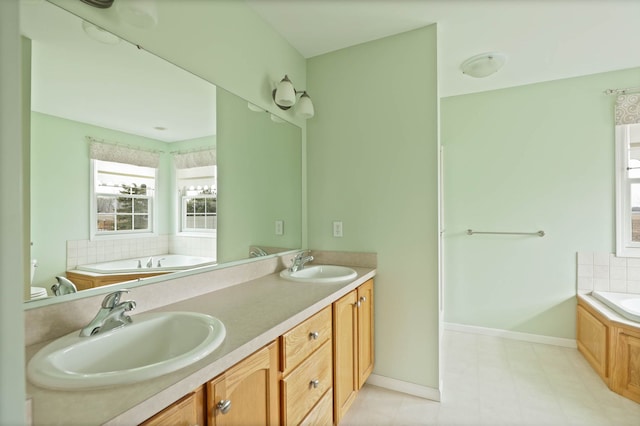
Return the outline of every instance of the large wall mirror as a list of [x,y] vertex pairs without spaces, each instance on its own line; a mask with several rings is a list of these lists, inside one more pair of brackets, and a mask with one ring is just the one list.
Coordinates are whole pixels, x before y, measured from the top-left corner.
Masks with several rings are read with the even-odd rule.
[[[30,139],[31,253],[35,266],[30,287],[32,300],[46,295],[48,302],[69,299],[53,295],[51,288],[62,277],[70,280],[79,291],[137,279],[156,278],[187,269],[213,267],[236,261],[300,248],[302,239],[302,153],[300,128],[253,107],[242,99],[48,2],[21,2],[21,29],[31,60],[31,94]],[[64,285],[56,291],[64,295],[69,290]]]

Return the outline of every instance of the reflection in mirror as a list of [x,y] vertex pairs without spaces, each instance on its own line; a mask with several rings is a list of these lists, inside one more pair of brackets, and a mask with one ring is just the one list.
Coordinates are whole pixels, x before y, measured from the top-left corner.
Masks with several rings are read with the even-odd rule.
[[[125,41],[47,2],[22,2],[21,7],[21,33],[31,41],[31,229],[33,272],[31,286],[33,298],[44,297],[43,288],[49,296],[57,277],[68,277],[79,291],[209,265],[219,265],[257,255],[301,248],[301,129],[286,122],[277,124],[269,120],[269,113],[250,111],[245,101]],[[275,221],[281,221],[283,232],[275,232]]]

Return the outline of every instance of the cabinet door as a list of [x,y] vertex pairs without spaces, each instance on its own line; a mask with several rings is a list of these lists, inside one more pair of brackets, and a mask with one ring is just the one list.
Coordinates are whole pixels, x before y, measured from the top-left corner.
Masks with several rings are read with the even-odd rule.
[[337,425],[355,399],[358,390],[357,351],[357,291],[354,290],[337,301],[333,305],[334,334],[333,338],[334,348],[334,421]]
[[195,426],[197,425],[204,426],[203,409],[203,388],[201,387],[196,391],[186,396],[152,417],[141,424],[143,426]]
[[607,371],[608,363],[608,327],[581,305],[577,306],[577,345],[579,350],[600,376],[606,381],[608,377]]
[[279,402],[277,369],[278,371],[278,361],[277,346],[274,342],[240,362],[220,376],[207,384],[208,404],[208,417],[210,426],[254,426],[271,425],[276,426],[279,422]]
[[612,389],[616,392],[636,402],[640,403],[640,332],[631,329],[623,328],[617,328],[616,351],[612,374]]
[[373,296],[373,280],[369,280],[360,286],[357,290],[358,304],[358,377],[358,389],[362,388],[365,382],[373,370],[374,359],[373,320],[374,313],[373,308],[374,297]]

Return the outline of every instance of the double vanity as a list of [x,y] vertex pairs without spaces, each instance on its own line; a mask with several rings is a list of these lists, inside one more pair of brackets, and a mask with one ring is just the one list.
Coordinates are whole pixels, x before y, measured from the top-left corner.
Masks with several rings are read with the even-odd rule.
[[[373,369],[373,278],[375,274],[375,256],[327,253],[315,257],[323,266],[311,264],[294,273],[284,271],[291,259],[280,256],[134,288],[126,297],[135,300],[138,308],[130,313],[134,323],[88,337],[78,337],[78,331],[95,316],[104,295],[68,302],[64,314],[50,320],[62,328],[73,328],[69,334],[51,327],[30,339],[44,339],[27,347],[29,378],[27,389],[31,401],[33,424],[239,424],[338,424]],[[27,336],[30,317],[55,315],[44,307],[27,314]],[[190,295],[175,294],[188,281]]]

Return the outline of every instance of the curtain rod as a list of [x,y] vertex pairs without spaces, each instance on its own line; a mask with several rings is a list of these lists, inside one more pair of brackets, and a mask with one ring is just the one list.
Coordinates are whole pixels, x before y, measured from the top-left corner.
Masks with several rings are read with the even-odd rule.
[[194,153],[198,152],[211,151],[215,150],[215,147],[202,147],[198,148],[194,148],[192,149],[182,150],[170,151],[170,154],[183,154]]
[[632,87],[634,88],[616,89],[608,89],[603,92],[606,95],[617,95],[631,93],[640,92],[640,87]]
[[153,153],[161,153],[159,154],[165,153],[165,151],[153,149],[145,148],[124,143],[117,142],[113,141],[108,141],[103,139],[95,138],[91,136],[86,136],[86,140],[89,144],[94,142],[109,145],[123,147],[135,150]]

